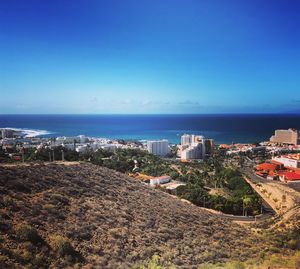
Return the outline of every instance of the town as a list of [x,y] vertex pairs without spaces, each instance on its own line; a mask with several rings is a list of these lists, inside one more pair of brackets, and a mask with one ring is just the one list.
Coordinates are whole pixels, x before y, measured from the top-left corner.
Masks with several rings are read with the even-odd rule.
[[253,223],[257,225],[262,225],[269,220],[282,218],[286,215],[297,213],[299,209],[300,197],[300,132],[294,129],[282,130],[275,130],[275,134],[267,141],[250,144],[235,143],[229,144],[217,144],[213,139],[194,134],[183,134],[180,139],[180,144],[171,144],[166,139],[142,141],[91,137],[81,135],[69,137],[64,136],[54,137],[44,137],[39,131],[2,128],[0,132],[0,163],[8,164],[33,165],[70,165],[91,163],[95,168],[101,166],[120,172],[134,179],[138,183],[178,198],[182,201],[202,208],[222,218],[244,223]]
[[[24,162],[29,152],[38,152],[42,150],[48,152],[46,161],[65,160],[66,152],[72,151],[78,153],[95,152],[99,150],[103,150],[113,153],[120,149],[135,149],[144,151],[157,156],[177,162],[186,163],[200,162],[211,157],[218,150],[226,154],[229,164],[242,165],[238,159],[245,158],[252,161],[256,175],[271,180],[280,180],[284,182],[300,182],[300,132],[294,129],[282,130],[276,130],[274,135],[270,137],[270,141],[264,141],[257,144],[221,144],[217,145],[213,139],[203,137],[203,136],[191,134],[182,134],[180,145],[170,145],[167,139],[147,141],[141,141],[113,140],[106,138],[98,138],[81,135],[70,137],[63,136],[59,137],[43,137],[32,131],[28,130],[24,131],[19,129],[2,128],[0,131],[0,162],[10,161],[13,162]],[[168,174],[162,177],[151,180],[151,185],[158,185],[169,182],[171,179]],[[135,168],[138,168],[138,160],[136,160]],[[58,147],[60,149],[57,154]]]

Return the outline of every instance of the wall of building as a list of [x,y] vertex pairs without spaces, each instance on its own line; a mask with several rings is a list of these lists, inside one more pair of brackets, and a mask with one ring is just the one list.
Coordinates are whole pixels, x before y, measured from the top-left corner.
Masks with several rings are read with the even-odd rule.
[[157,185],[167,183],[171,181],[171,177],[167,176],[163,176],[165,177],[159,177],[150,179],[150,185]]
[[164,156],[168,154],[169,152],[169,144],[167,140],[159,140],[155,141],[147,141],[147,148],[148,152],[155,155]]
[[299,131],[291,129],[287,129],[289,130],[276,130],[275,133],[270,139],[271,142],[282,143],[289,144],[298,145],[300,140],[298,139],[300,138]]
[[210,155],[213,153],[214,147],[214,140],[212,139],[206,139],[202,136],[196,135],[192,135],[184,134],[181,138],[181,159],[183,160],[200,159],[204,159],[206,155]]
[[298,160],[285,157],[277,157],[273,158],[273,160],[283,163],[283,164],[285,167],[300,168],[300,161]]

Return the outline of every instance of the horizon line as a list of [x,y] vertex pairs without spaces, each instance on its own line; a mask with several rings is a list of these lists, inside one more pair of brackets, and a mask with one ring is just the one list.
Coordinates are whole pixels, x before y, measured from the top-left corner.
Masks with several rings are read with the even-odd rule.
[[147,115],[151,116],[152,115],[300,115],[300,112],[211,112],[209,113],[0,113],[0,116],[28,116],[41,115],[39,116],[46,115],[44,116],[51,115],[63,116],[70,115],[96,115],[94,116],[101,115],[108,115],[106,116],[113,115],[122,116],[122,115],[126,116],[143,115],[147,116]]

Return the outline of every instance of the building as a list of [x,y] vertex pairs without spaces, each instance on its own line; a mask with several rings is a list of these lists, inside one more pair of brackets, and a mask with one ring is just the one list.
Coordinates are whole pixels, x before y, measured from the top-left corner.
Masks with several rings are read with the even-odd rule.
[[[189,134],[185,134],[181,136],[181,145],[183,146],[187,145],[191,145],[193,143],[202,143],[204,139],[204,137],[199,135]],[[208,139],[206,140],[210,140],[214,141],[212,139]]]
[[205,151],[204,144],[200,143],[193,143],[192,145],[188,146],[188,147],[183,149],[181,153],[181,160],[188,160],[199,159],[203,159],[205,154]]
[[147,149],[149,153],[160,156],[166,156],[170,152],[168,140],[167,140],[163,139],[165,140],[147,141]]
[[276,175],[277,172],[283,169],[284,169],[283,164],[279,163],[271,162],[273,163],[262,163],[257,165],[255,171],[256,169],[256,174],[260,175],[261,176],[266,176],[270,175],[272,176]]
[[0,128],[1,133],[0,131],[1,137],[2,139],[7,138],[13,138],[14,136],[14,130],[5,128],[1,129]]
[[186,134],[185,134],[181,136],[181,144],[182,146],[189,145],[192,143],[192,135]]
[[214,152],[215,147],[214,140],[212,139],[205,139],[205,154],[208,156],[212,155]]
[[150,185],[153,186],[162,184],[167,183],[171,181],[171,177],[169,176],[162,176],[158,177],[152,178],[150,180]]
[[278,178],[278,173],[284,169],[284,168],[283,164],[273,160],[269,163],[262,163],[257,165],[256,168],[256,174],[262,177],[264,177],[270,180],[275,180],[273,179]]
[[64,144],[71,144],[78,143],[80,142],[80,138],[78,137],[67,137],[63,136],[61,137],[56,137],[55,141],[57,145]]
[[270,138],[270,142],[279,143],[296,145],[300,145],[300,133],[298,130],[292,129],[291,128],[287,130],[276,130],[274,135]]
[[209,149],[210,153],[212,150],[211,146],[212,146],[210,139],[206,141],[203,136],[185,134],[181,137],[181,160],[185,161],[188,160],[199,159],[203,159],[205,158],[206,150],[206,144],[209,145]]
[[300,174],[294,172],[288,171],[284,172],[279,173],[279,179],[284,182],[291,181],[300,181]]
[[276,171],[281,169],[280,165],[278,165],[271,163],[261,163],[263,164],[258,164],[256,167],[256,171],[259,171],[264,173],[265,172]]
[[285,167],[296,168],[300,168],[300,154],[287,154],[289,155],[285,155],[278,157],[274,157],[272,160],[276,161],[283,164]]
[[113,152],[115,152],[117,149],[122,147],[122,145],[118,144],[101,144],[103,145],[99,145],[101,149]]
[[81,144],[89,142],[88,136],[87,138],[85,135],[80,135],[78,136],[79,140],[79,141]]

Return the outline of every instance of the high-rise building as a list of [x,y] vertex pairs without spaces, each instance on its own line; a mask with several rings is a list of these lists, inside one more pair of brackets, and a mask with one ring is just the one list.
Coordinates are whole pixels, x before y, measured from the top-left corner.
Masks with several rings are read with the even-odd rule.
[[300,145],[300,133],[298,130],[292,129],[291,128],[287,130],[276,130],[274,135],[270,138],[270,142],[280,143],[296,145]]
[[204,144],[200,143],[192,143],[191,145],[186,148],[182,150],[181,155],[181,159],[184,160],[201,159],[203,159],[205,153]]
[[205,158],[206,150],[205,140],[203,136],[184,134],[181,138],[181,159],[183,160],[196,159],[203,159]]
[[205,139],[205,154],[208,156],[212,155],[214,153],[215,143],[214,145],[214,140],[212,139]]
[[5,128],[1,129],[0,128],[1,132],[1,137],[2,139],[7,138],[13,138],[14,136],[14,130]]
[[181,136],[181,144],[182,146],[186,145],[190,145],[192,142],[192,135],[186,134],[185,134]]
[[149,153],[156,155],[162,156],[166,156],[170,152],[168,140],[167,140],[163,139],[165,140],[147,141],[147,149]]

